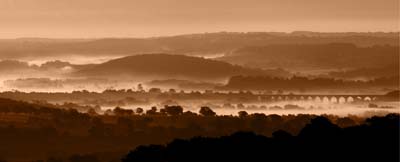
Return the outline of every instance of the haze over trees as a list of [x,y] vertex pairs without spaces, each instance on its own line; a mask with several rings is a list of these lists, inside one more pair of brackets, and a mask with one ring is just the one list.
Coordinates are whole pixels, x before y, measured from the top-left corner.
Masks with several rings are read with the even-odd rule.
[[360,47],[353,44],[343,43],[332,43],[328,44],[280,44],[261,46],[250,46],[241,48],[218,59],[227,62],[251,67],[264,68],[278,67],[295,70],[298,69],[335,69],[358,68],[380,68],[388,66],[392,68],[399,67],[399,46],[377,45],[369,47]]

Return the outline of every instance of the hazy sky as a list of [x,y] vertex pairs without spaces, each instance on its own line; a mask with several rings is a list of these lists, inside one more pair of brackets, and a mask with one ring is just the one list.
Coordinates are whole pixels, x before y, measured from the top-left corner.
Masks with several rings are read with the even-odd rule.
[[191,33],[226,31],[292,31],[296,30],[329,31],[399,31],[399,0],[0,0],[0,38],[31,37],[142,37]]

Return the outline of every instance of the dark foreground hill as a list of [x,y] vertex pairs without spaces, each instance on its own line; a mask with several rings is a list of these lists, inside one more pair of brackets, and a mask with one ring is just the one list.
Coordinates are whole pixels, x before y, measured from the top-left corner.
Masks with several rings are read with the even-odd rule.
[[288,76],[288,73],[282,70],[265,70],[244,68],[244,67],[232,65],[228,63],[197,57],[193,57],[180,55],[160,54],[147,54],[145,55],[140,55],[130,56],[112,60],[77,72],[76,75],[85,76],[90,76],[105,77],[116,76],[141,77],[155,77],[159,78],[163,77],[186,78],[198,78],[217,79],[226,78],[230,76],[238,74],[247,75],[261,75],[284,76]]
[[366,124],[345,128],[341,128],[333,124],[327,119],[323,117],[318,117],[311,120],[311,123],[306,125],[296,137],[286,132],[282,131],[275,132],[271,138],[251,133],[237,133],[230,136],[225,136],[218,138],[207,138],[199,137],[188,140],[175,140],[165,146],[161,145],[140,146],[123,158],[122,162],[184,162],[229,161],[251,162],[266,161],[283,161],[287,162],[300,161],[309,161],[313,162],[328,161],[336,162],[341,161],[362,161],[360,162],[372,161],[399,162],[399,115],[392,114],[385,117],[373,117],[367,120]]

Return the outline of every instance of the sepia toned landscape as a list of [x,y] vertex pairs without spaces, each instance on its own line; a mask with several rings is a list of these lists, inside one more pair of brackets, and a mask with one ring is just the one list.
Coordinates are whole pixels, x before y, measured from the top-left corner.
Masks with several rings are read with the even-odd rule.
[[0,0],[0,162],[189,162],[234,161],[248,162],[265,161],[370,161],[398,162],[400,137],[400,59],[399,2],[395,0],[356,0],[352,1],[306,0],[302,1],[288,0],[219,0],[215,1],[175,0],[166,1],[158,0],[139,1],[115,0]]

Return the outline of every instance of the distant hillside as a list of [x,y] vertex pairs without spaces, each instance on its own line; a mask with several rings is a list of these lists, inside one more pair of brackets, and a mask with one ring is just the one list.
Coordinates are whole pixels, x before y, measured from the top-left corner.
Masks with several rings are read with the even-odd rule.
[[399,42],[398,33],[326,33],[306,32],[301,32],[286,33],[270,32],[229,33],[227,32],[196,34],[182,35],[166,37],[144,38],[116,38],[94,39],[54,39],[34,38],[12,39],[6,39],[0,40],[0,51],[1,55],[0,59],[16,59],[26,57],[72,55],[94,56],[105,55],[124,56],[143,53],[177,53],[189,55],[198,55],[205,56],[231,52],[233,50],[247,46],[263,46],[273,44],[322,44],[338,42],[343,43],[351,43],[358,46],[389,45],[398,46]]
[[160,54],[146,54],[144,55],[138,55],[125,57],[113,60],[76,72],[75,75],[82,76],[110,77],[115,76],[144,77],[152,77],[161,78],[165,77],[184,78],[195,78],[199,79],[203,78],[208,79],[220,79],[229,77],[233,75],[258,75],[287,76],[290,74],[283,70],[269,70],[251,69],[232,65],[228,63],[197,57],[193,57],[180,55]]
[[30,70],[28,69],[32,68],[28,63],[14,60],[3,60],[1,61],[0,62],[0,75],[3,72],[15,71],[24,70]]
[[68,62],[58,61],[60,60],[46,62],[41,65],[34,65],[36,64],[31,65],[27,62],[14,60],[3,60],[1,61],[0,62],[0,76],[15,76],[24,77],[22,76],[29,77],[36,77],[40,76],[43,77],[43,74],[50,74],[54,76],[57,74],[63,74],[82,69],[89,68],[94,65],[92,64],[78,65],[72,64]]
[[385,67],[373,68],[361,68],[344,71],[333,71],[327,74],[330,76],[335,78],[352,79],[370,79],[382,77],[386,77],[397,76],[400,74],[400,70],[398,65],[396,65],[392,64],[394,65],[383,66]]
[[250,46],[239,49],[230,54],[217,59],[219,60],[229,62],[229,63],[243,65],[256,68],[273,68],[280,67],[294,69],[298,68],[319,69],[333,69],[356,68],[377,68],[390,65],[393,67],[399,67],[399,46],[386,46],[359,47],[352,44],[342,43],[331,43],[329,44],[285,44],[261,46]]

